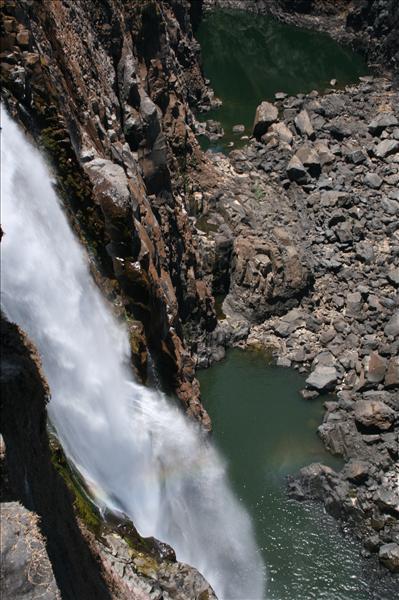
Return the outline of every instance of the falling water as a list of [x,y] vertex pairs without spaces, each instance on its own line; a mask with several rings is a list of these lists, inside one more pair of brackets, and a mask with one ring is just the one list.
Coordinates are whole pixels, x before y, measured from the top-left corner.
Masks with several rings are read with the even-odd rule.
[[87,258],[70,228],[56,196],[48,169],[39,153],[31,146],[17,127],[3,111],[2,150],[2,225],[5,232],[2,242],[2,304],[7,316],[23,328],[38,347],[52,394],[48,409],[50,419],[69,458],[94,491],[98,503],[111,509],[123,512],[131,518],[142,535],[152,535],[172,545],[179,559],[196,567],[204,574],[222,600],[262,600],[264,585],[264,568],[255,541],[250,519],[229,488],[225,467],[216,451],[178,409],[163,396],[135,383],[129,368],[129,345],[126,329],[115,321],[90,276]]

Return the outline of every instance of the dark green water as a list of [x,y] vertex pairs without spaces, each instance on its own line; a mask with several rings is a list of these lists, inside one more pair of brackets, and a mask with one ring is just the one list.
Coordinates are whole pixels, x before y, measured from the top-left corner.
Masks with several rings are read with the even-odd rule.
[[214,150],[224,150],[228,142],[234,141],[236,147],[242,144],[239,134],[232,134],[232,127],[237,124],[244,124],[246,128],[245,134],[251,135],[256,106],[263,100],[274,100],[274,94],[281,91],[293,95],[331,87],[329,81],[336,79],[340,87],[356,81],[358,77],[368,72],[366,64],[362,57],[347,48],[340,46],[326,34],[297,28],[281,23],[270,17],[249,14],[239,11],[216,11],[206,15],[196,34],[201,45],[204,70],[216,94],[223,102],[222,108],[200,115],[203,120],[210,118],[221,121],[225,131],[225,138],[216,142],[204,142],[204,147],[209,146]]
[[338,467],[339,463],[326,453],[316,433],[317,426],[322,421],[322,400],[311,402],[303,400],[298,392],[304,385],[304,379],[296,371],[268,365],[263,354],[248,351],[232,350],[224,361],[199,374],[203,401],[213,421],[215,442],[228,462],[231,481],[238,496],[248,509],[254,522],[258,543],[263,555],[268,574],[267,600],[393,600],[392,590],[386,589],[387,583],[372,583],[365,571],[374,572],[371,564],[360,557],[360,546],[349,537],[343,535],[334,519],[325,514],[321,506],[313,504],[304,504],[287,499],[285,492],[285,478],[305,465],[318,461]]

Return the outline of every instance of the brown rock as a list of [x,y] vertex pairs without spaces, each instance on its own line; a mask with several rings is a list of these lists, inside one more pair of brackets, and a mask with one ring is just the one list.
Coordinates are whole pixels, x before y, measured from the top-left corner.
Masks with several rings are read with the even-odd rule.
[[376,429],[380,431],[385,431],[391,428],[395,415],[394,411],[382,401],[374,400],[360,400],[356,402],[355,409],[355,419],[358,424],[366,428],[372,429]]

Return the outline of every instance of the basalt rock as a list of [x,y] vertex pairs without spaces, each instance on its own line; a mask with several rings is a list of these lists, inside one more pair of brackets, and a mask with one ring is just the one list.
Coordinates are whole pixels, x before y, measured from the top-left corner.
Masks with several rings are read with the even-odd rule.
[[[211,94],[204,82],[199,61],[199,47],[193,36],[190,18],[195,12],[188,2],[137,0],[121,3],[116,0],[67,2],[47,0],[37,3],[5,0],[2,14],[6,34],[2,47],[4,100],[9,110],[47,152],[54,166],[60,194],[74,226],[88,246],[110,300],[116,304],[120,313],[143,324],[142,346],[149,348],[162,372],[166,389],[176,391],[189,412],[209,427],[209,419],[199,401],[199,388],[194,375],[194,365],[183,334],[184,327],[193,331],[211,331],[216,325],[213,298],[203,278],[202,267],[188,217],[187,166],[204,162],[190,124],[194,122],[191,108],[211,104]],[[142,364],[142,357],[138,355],[135,362]]]

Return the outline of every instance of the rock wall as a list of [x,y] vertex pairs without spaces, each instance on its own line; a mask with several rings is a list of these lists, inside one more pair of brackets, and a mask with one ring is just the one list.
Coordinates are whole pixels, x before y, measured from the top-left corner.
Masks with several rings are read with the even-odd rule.
[[42,375],[39,358],[34,348],[18,327],[2,319],[1,324],[2,355],[1,440],[1,485],[2,561],[1,565],[2,597],[6,600],[37,598],[72,600],[127,600],[133,598],[141,600],[216,600],[213,591],[197,570],[177,561],[173,549],[153,538],[141,538],[131,523],[108,514],[105,523],[88,500],[71,472],[60,448],[51,449],[46,427],[46,405],[50,392]]
[[202,164],[202,156],[190,127],[193,120],[191,107],[210,104],[213,98],[204,83],[199,63],[199,47],[193,37],[190,16],[198,22],[198,9],[184,0],[103,0],[94,3],[90,0],[29,2],[5,0],[2,18],[3,31],[2,64],[5,103],[12,114],[47,152],[57,174],[59,190],[77,232],[84,239],[98,269],[97,280],[123,317],[127,316],[131,327],[134,362],[145,378],[147,347],[155,358],[167,389],[175,391],[189,411],[209,427],[209,419],[199,402],[199,387],[194,375],[194,364],[185,344],[183,329],[212,331],[216,324],[213,299],[203,277],[201,264],[187,214],[190,188],[189,166]]

